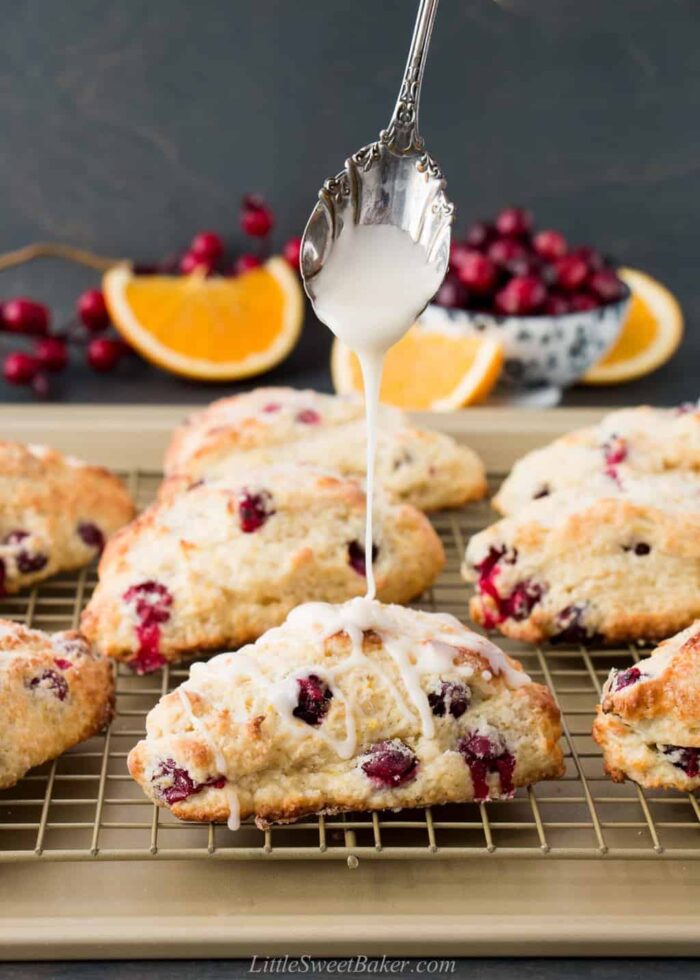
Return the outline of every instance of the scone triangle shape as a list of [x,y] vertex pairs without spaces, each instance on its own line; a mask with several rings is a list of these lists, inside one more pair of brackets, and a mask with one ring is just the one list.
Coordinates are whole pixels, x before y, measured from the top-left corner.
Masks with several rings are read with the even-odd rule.
[[307,814],[402,808],[454,802],[509,799],[519,786],[563,775],[559,712],[548,689],[532,681],[509,656],[452,617],[357,598],[341,605],[310,603],[296,608],[281,627],[271,630],[255,644],[192,666],[189,680],[163,698],[147,717],[147,736],[129,753],[129,771],[150,798],[186,821],[227,821],[233,829],[242,818],[254,817],[259,826],[294,821]]
[[[82,619],[82,629],[99,651],[130,663],[140,673],[205,650],[227,649],[255,639],[268,629],[281,624],[290,610],[306,600],[341,601],[366,592],[364,541],[365,495],[359,483],[303,465],[283,464],[243,474],[239,480],[198,481],[184,489],[179,481],[169,483],[159,500],[110,542],[99,565],[99,583]],[[422,593],[434,581],[445,561],[439,538],[427,518],[411,505],[392,503],[379,495],[375,502],[374,572],[380,599],[404,603]]]

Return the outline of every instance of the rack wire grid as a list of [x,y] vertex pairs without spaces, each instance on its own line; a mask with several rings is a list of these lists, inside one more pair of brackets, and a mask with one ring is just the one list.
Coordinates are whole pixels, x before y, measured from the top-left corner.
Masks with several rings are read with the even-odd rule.
[[[117,669],[117,705],[115,718],[107,731],[33,771],[13,788],[0,792],[0,861],[257,860],[342,859],[355,868],[361,859],[600,859],[700,859],[700,805],[692,794],[644,791],[633,783],[613,784],[603,774],[601,755],[591,736],[591,726],[601,687],[611,667],[623,668],[640,659],[639,649],[535,648],[502,640],[503,647],[522,662],[527,672],[554,692],[562,712],[567,774],[562,779],[519,790],[512,801],[443,806],[409,811],[322,816],[262,832],[250,824],[233,833],[224,826],[187,824],[149,802],[127,773],[125,756],[143,733],[145,716],[158,699],[185,679],[188,667],[171,667],[146,677],[137,677],[121,664]],[[76,573],[58,576],[21,595],[1,600],[0,615],[46,630],[74,628],[97,579],[94,566]],[[468,537],[495,519],[488,502],[432,515],[447,554],[447,567],[433,588],[416,604],[418,608],[447,612],[465,619],[469,592],[460,576],[460,565]],[[127,477],[140,506],[152,500],[161,475],[155,472],[131,472]],[[492,488],[501,478],[495,473],[490,478]]]

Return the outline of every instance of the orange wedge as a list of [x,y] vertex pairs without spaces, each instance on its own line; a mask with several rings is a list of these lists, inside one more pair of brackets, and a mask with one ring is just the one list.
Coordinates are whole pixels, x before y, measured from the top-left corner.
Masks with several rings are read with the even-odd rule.
[[[503,357],[502,348],[496,340],[479,335],[465,335],[448,329],[440,330],[414,325],[404,337],[389,350],[385,362],[380,395],[382,402],[409,410],[448,411],[483,400],[492,389],[500,373]],[[343,394],[362,392],[363,388],[360,367],[356,357],[341,342],[335,340],[331,357],[331,371],[336,392]]]
[[679,304],[667,288],[647,274],[633,269],[622,268],[617,272],[631,290],[632,296],[628,313],[620,334],[611,350],[582,379],[583,383],[595,385],[613,384],[636,379],[653,371],[665,363],[677,349],[683,335],[683,317]]
[[262,266],[234,278],[206,277],[197,271],[185,276],[136,275],[128,265],[114,266],[103,277],[103,292],[113,322],[120,333],[144,358],[167,370],[190,378],[215,381],[238,379],[261,373],[276,365],[287,356],[298,339],[303,317],[303,299],[297,276],[283,259],[275,257]]

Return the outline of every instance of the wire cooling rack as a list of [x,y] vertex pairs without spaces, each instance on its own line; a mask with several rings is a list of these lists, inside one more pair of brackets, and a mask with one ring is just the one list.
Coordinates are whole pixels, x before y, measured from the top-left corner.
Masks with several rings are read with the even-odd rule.
[[[38,861],[245,860],[343,859],[352,867],[363,859],[466,859],[504,857],[511,859],[700,859],[700,806],[693,794],[645,792],[632,783],[614,784],[604,777],[600,752],[589,734],[601,687],[611,667],[624,668],[641,658],[638,649],[533,648],[503,640],[502,645],[522,662],[529,675],[553,689],[563,714],[566,777],[519,791],[511,802],[453,805],[416,810],[320,817],[263,832],[247,824],[234,834],[224,826],[186,824],[148,802],[126,771],[126,755],[143,733],[145,716],[158,698],[186,679],[187,668],[172,668],[138,679],[120,664],[117,675],[117,713],[108,731],[31,772],[16,787],[0,792],[0,862]],[[95,583],[95,568],[54,578],[25,594],[0,601],[0,614],[49,631],[74,627]],[[444,543],[448,565],[436,584],[416,606],[466,617],[467,590],[458,572],[467,537],[493,520],[493,512],[484,504],[434,515],[434,523]],[[128,479],[141,506],[151,500],[160,478],[158,473],[132,472]]]

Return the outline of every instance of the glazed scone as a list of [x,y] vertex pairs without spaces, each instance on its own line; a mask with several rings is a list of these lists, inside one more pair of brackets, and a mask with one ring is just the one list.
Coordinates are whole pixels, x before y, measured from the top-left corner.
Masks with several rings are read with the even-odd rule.
[[134,517],[134,507],[127,490],[118,478],[105,469],[91,466],[44,446],[2,441],[0,445],[0,595],[12,593],[61,571],[71,570],[87,564],[101,551],[107,537]]
[[535,643],[548,639],[574,643],[615,643],[640,640],[657,640],[689,625],[700,613],[700,476],[677,472],[629,478],[602,495],[593,483],[589,493],[557,493],[535,502],[472,537],[467,548],[464,575],[476,584],[476,594],[469,605],[473,621],[517,639]]
[[259,826],[292,821],[309,814],[376,810],[512,797],[516,787],[563,775],[559,712],[548,689],[531,681],[516,662],[453,618],[357,598],[342,605],[311,603],[296,608],[282,626],[265,634],[255,645],[192,666],[189,680],[162,699],[146,718],[146,737],[129,753],[129,771],[149,797],[179,818],[196,821],[227,821],[234,829],[242,818],[254,817]]
[[84,638],[78,632],[66,632],[50,635],[7,620],[0,620],[0,789],[12,786],[31,768],[55,757],[82,741],[98,733],[111,719],[114,697],[113,668],[108,660],[94,656]]
[[514,514],[533,500],[567,489],[586,486],[592,480],[606,479],[610,486],[630,476],[673,470],[700,472],[700,410],[696,404],[691,404],[672,409],[662,409],[643,406],[609,413],[597,426],[576,431],[562,437],[542,448],[529,453],[518,461],[494,498],[493,505],[502,515]]
[[[339,602],[366,591],[364,547],[365,497],[358,483],[305,466],[274,466],[247,473],[242,482],[212,481],[194,484],[184,492],[169,492],[110,541],[100,562],[98,586],[82,618],[82,629],[100,652],[130,662],[140,672],[156,669],[166,661],[192,656],[203,650],[226,649],[255,639],[268,629],[281,623],[293,607],[310,599]],[[417,596],[434,581],[445,561],[441,542],[425,515],[410,505],[392,503],[379,496],[375,503],[375,547],[374,572],[379,596],[388,601],[405,602]]]
[[[184,475],[190,478],[236,477],[243,468],[290,461],[322,466],[354,478],[365,477],[365,429],[363,404],[358,400],[287,388],[260,388],[251,392],[222,399],[188,419],[174,434],[165,458],[166,475]],[[455,506],[484,497],[486,490],[485,467],[473,451],[444,434],[412,428],[403,413],[382,406],[377,451],[377,483],[396,501],[407,502],[426,511]]]
[[614,781],[620,782],[628,778],[645,787],[692,791],[700,788],[700,621],[660,644],[650,657],[623,671],[613,670],[605,685],[593,729],[593,736],[603,750],[605,770]]

